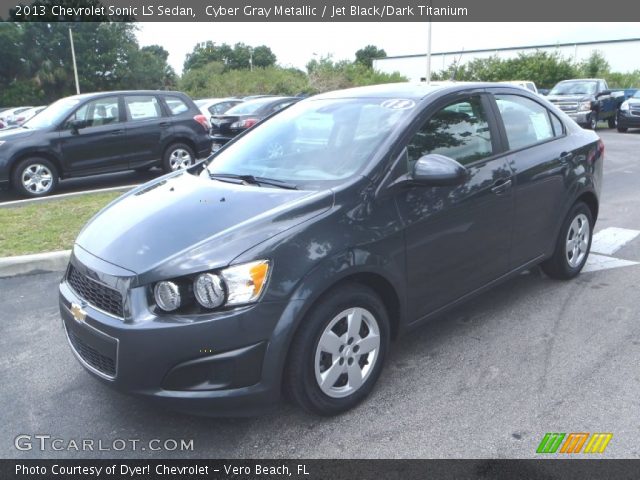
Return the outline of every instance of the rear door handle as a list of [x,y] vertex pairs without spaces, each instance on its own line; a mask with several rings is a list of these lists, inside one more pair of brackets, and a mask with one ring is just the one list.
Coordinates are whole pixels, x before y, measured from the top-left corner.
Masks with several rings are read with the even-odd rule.
[[111,135],[115,136],[122,135],[126,132],[122,129],[119,130],[116,130],[111,132]]
[[165,128],[170,126],[170,123],[168,122],[162,122],[158,125],[161,125],[159,126]]
[[512,184],[512,180],[510,179],[500,179],[495,182],[491,188],[491,191],[495,194],[500,195],[506,192],[511,188]]

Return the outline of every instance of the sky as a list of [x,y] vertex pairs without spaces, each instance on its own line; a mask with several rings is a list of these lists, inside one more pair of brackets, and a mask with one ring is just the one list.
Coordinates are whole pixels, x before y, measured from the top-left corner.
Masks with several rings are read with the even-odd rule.
[[[169,23],[139,22],[138,40],[141,46],[159,44],[169,52],[169,64],[180,74],[185,57],[193,48],[196,43],[211,40],[218,44],[223,43],[234,44],[240,41],[250,46],[267,45],[274,52],[280,65],[303,69],[308,61],[316,56],[332,55],[335,60],[354,59],[357,50],[369,44],[384,49],[389,56],[426,53],[427,47],[427,23],[313,23],[309,22],[219,23]],[[444,51],[526,46],[530,45],[630,38],[640,38],[640,23],[512,23],[434,22],[432,28],[432,49],[434,53]]]

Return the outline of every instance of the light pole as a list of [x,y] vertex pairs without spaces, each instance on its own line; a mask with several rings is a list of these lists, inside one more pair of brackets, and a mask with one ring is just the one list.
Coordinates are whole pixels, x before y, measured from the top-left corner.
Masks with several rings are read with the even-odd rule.
[[253,47],[249,47],[250,57],[249,61],[250,65],[250,71],[254,70],[253,69],[253,57],[252,59],[253,51]]
[[77,69],[75,53],[73,37],[71,28],[69,28],[69,35],[71,47],[72,59],[74,74],[75,79],[76,93],[80,95],[80,89]]
[[426,79],[427,85],[429,85],[431,81],[431,65],[432,35],[432,22],[428,20],[427,25],[428,46],[427,53]]

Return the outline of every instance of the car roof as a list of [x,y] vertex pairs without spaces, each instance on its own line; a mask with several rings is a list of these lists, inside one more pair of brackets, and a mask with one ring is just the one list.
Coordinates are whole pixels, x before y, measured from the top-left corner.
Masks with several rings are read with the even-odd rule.
[[312,97],[310,100],[321,99],[344,98],[397,98],[419,100],[427,96],[437,92],[453,92],[473,88],[486,88],[490,87],[511,88],[508,84],[481,82],[434,81],[428,84],[425,82],[415,83],[409,82],[385,84],[353,88],[329,92]]
[[177,91],[161,90],[122,90],[118,91],[94,92],[70,96],[65,98],[84,100],[90,98],[98,98],[104,96],[108,96],[125,94],[144,95],[152,95],[163,94],[174,95],[187,96],[184,92]]

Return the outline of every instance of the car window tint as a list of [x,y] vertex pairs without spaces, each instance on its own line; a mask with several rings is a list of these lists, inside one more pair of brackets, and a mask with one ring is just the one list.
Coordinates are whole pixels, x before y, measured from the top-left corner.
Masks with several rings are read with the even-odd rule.
[[164,97],[168,107],[172,115],[177,115],[188,111],[189,107],[183,100],[177,97],[169,97]]
[[545,107],[525,97],[507,94],[505,95],[496,95],[496,99],[504,124],[510,148],[515,149],[523,148],[554,137],[548,111]]
[[435,153],[447,156],[459,162],[464,165],[491,156],[493,151],[490,131],[486,113],[482,105],[480,97],[473,97],[451,104],[434,114],[411,139],[407,147],[410,162],[414,162],[424,155]]
[[159,103],[155,96],[125,96],[125,102],[128,118],[133,121],[150,119],[162,117]]
[[289,101],[281,103],[275,105],[270,108],[267,114],[267,115],[273,113],[274,113],[288,106],[292,103],[294,103],[292,101]]
[[68,119],[66,128],[70,128],[70,121],[79,122],[83,128],[99,126],[118,123],[120,123],[118,97],[105,97],[87,103],[81,107]]

